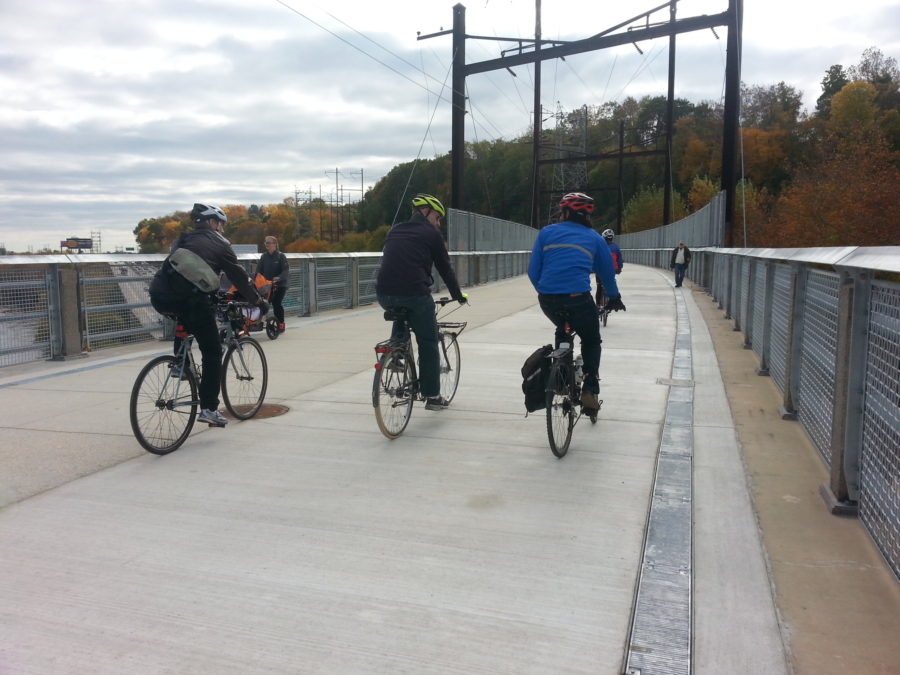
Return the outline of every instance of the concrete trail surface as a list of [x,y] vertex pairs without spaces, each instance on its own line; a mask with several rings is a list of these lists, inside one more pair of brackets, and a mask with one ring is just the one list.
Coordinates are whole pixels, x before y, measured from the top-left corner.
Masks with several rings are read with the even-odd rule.
[[[451,319],[470,322],[461,339],[461,385],[449,411],[431,413],[418,403],[404,436],[390,442],[379,433],[370,403],[375,343],[390,332],[377,306],[288,321],[288,332],[273,343],[260,336],[271,369],[267,401],[291,408],[283,417],[230,423],[225,430],[198,428],[179,451],[161,458],[141,452],[128,423],[128,393],[141,366],[167,345],[144,345],[94,354],[87,360],[5,369],[0,375],[0,589],[0,674],[314,673],[334,674],[459,673],[508,674],[621,673],[666,401],[675,339],[675,310],[670,280],[656,271],[632,265],[621,279],[628,312],[614,314],[604,332],[600,421],[577,424],[568,456],[558,461],[549,451],[543,414],[524,416],[519,370],[526,356],[553,336],[525,277],[469,290],[473,305],[456,310]],[[714,486],[717,473],[732,482],[698,513],[699,550],[709,557],[696,567],[695,673],[787,673],[758,537],[728,414],[704,421],[697,447],[701,490]],[[728,413],[707,332],[698,368],[713,388],[696,394]],[[715,546],[722,529],[730,530],[726,548]]]

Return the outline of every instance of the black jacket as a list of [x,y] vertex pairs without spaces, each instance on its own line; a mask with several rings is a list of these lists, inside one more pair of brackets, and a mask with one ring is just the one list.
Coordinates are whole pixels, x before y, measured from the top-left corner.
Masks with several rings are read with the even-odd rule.
[[[691,253],[688,247],[684,245],[684,264],[687,265],[691,262]],[[670,264],[670,268],[674,268],[676,258],[678,251],[678,245],[673,250],[671,257]]]
[[289,284],[290,270],[287,258],[281,251],[276,250],[272,255],[267,251],[262,254],[258,263],[256,274],[260,274],[268,280],[276,280],[277,286],[281,288],[288,288]]
[[431,274],[433,265],[447,286],[452,297],[458,301],[462,299],[462,292],[450,262],[449,255],[440,231],[418,212],[413,214],[411,221],[395,225],[387,234],[381,264],[376,283],[377,295],[412,296],[430,295],[433,282]]
[[[259,297],[253,285],[249,282],[247,273],[238,263],[234,252],[228,240],[216,231],[211,229],[196,229],[183,235],[173,244],[171,252],[183,247],[199,256],[219,275],[223,270],[227,277],[244,297],[253,299]],[[201,292],[177,272],[165,261],[149,286],[150,295],[161,297],[173,297],[179,299],[189,299]]]

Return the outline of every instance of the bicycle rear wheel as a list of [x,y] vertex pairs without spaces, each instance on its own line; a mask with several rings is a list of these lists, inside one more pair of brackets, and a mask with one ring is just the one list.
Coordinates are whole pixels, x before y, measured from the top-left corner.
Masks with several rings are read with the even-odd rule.
[[260,345],[253,338],[243,337],[229,347],[224,357],[221,383],[222,397],[227,410],[238,420],[247,420],[256,415],[263,403],[267,387],[268,370],[265,355]]
[[190,434],[197,415],[197,383],[191,370],[187,368],[181,377],[171,377],[172,368],[178,366],[175,356],[161,356],[150,361],[139,373],[132,390],[129,408],[131,425],[134,435],[144,449],[154,454],[165,455],[179,448]]
[[549,375],[546,394],[547,431],[551,450],[556,457],[561,458],[566,454],[569,446],[577,412],[571,398],[573,371],[569,364],[557,359],[552,365]]
[[456,334],[452,333],[440,333],[440,396],[450,402],[454,398],[459,382],[461,363],[460,351]]
[[372,401],[379,429],[388,439],[395,439],[404,431],[411,416],[414,398],[411,388],[411,366],[408,353],[403,349],[396,349],[383,355],[376,369],[373,385]]

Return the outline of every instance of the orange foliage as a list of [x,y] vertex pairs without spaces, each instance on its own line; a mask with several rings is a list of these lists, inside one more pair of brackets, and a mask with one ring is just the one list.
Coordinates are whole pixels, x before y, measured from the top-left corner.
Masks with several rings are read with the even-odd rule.
[[743,144],[745,176],[750,179],[756,184],[762,184],[773,174],[784,166],[787,156],[784,150],[785,132],[779,129],[767,131],[756,128],[744,128],[743,133]]
[[764,229],[766,245],[778,247],[831,246],[871,246],[900,245],[900,190],[900,170],[895,163],[896,155],[890,152],[883,141],[868,145],[845,143],[822,163],[796,176],[793,184],[782,193]]
[[332,248],[331,244],[327,242],[314,239],[302,238],[294,241],[287,245],[285,251],[295,253],[310,253],[331,252]]
[[222,208],[231,223],[241,217],[246,217],[248,214],[248,207],[241,205],[228,205],[220,208]]

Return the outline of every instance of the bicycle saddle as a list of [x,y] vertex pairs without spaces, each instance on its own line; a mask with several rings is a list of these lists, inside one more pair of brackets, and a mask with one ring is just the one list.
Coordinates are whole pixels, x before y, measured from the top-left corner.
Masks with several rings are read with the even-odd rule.
[[384,315],[385,321],[407,321],[408,317],[408,310],[404,308],[392,308],[385,310]]

